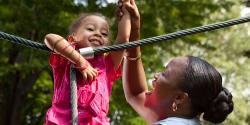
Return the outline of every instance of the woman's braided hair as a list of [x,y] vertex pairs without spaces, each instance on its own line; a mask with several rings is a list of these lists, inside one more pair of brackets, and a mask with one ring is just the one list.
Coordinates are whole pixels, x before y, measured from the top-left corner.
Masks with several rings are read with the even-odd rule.
[[187,92],[191,101],[193,116],[195,116],[204,112],[203,119],[214,123],[219,123],[224,121],[227,117],[233,110],[233,105],[232,96],[230,92],[225,88],[222,85],[222,78],[220,74],[214,67],[204,60],[200,59],[201,58],[191,56],[187,56],[188,58],[188,64],[184,72],[184,76],[180,85],[183,91]]

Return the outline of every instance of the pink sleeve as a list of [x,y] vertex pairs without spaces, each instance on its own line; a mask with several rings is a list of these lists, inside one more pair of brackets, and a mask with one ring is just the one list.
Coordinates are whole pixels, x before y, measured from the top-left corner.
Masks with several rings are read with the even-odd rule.
[[68,63],[70,62],[65,58],[60,55],[55,53],[51,53],[50,57],[49,62],[52,68],[56,68],[62,66],[64,66]]
[[107,67],[106,71],[107,69],[107,74],[111,81],[114,81],[121,77],[122,73],[122,67],[120,64],[119,67],[116,69],[114,65],[110,54],[109,53],[106,57],[105,55],[106,69]]

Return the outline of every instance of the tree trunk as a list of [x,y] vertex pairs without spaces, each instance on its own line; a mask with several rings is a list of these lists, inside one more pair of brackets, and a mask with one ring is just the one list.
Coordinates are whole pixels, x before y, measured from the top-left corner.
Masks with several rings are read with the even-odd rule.
[[27,95],[27,94],[32,87],[35,82],[39,76],[41,74],[42,70],[38,71],[37,71],[26,76],[30,76],[23,79],[18,78],[18,73],[16,78],[17,78],[13,84],[16,84],[13,91],[12,95],[13,95],[9,100],[9,105],[7,108],[7,110],[4,121],[4,125],[20,125],[21,111],[22,107],[24,103],[24,100]]
[[[3,115],[3,119],[2,121],[3,125],[20,125],[21,123],[21,118],[26,116],[21,116],[22,114],[22,108],[25,103],[24,100],[27,96],[28,92],[31,90],[33,85],[36,81],[42,72],[44,70],[40,69],[35,69],[31,72],[27,73],[24,75],[22,74],[22,70],[27,70],[24,68],[22,69],[18,69],[12,72],[10,72],[5,76],[7,77],[4,81],[6,82],[5,87],[7,88],[5,94],[5,101]],[[9,51],[9,59],[8,64],[13,65],[16,63],[21,64],[25,61],[27,60],[25,58],[19,50],[14,46],[15,49]],[[27,76],[24,78],[21,76]],[[7,79],[7,78],[11,78],[12,79]]]

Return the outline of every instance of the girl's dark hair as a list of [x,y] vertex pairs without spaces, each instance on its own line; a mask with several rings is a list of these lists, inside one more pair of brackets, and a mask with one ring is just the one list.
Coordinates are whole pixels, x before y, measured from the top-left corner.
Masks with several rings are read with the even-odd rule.
[[69,34],[71,34],[75,32],[81,25],[82,24],[84,19],[89,16],[98,16],[102,18],[108,22],[109,25],[109,21],[110,22],[108,18],[103,15],[104,14],[93,12],[95,13],[81,13],[79,17],[79,18],[74,21],[73,22],[70,26],[69,29]]
[[204,60],[200,59],[201,58],[191,56],[187,56],[188,60],[188,64],[184,70],[184,75],[182,80],[183,80],[180,85],[182,90],[188,93],[188,95],[191,100],[191,102],[193,114],[195,116],[204,112],[203,119],[215,123],[219,123],[224,121],[228,115],[229,114],[233,111],[233,105],[232,96],[231,94],[226,88],[222,87],[222,78],[220,74],[214,67]]

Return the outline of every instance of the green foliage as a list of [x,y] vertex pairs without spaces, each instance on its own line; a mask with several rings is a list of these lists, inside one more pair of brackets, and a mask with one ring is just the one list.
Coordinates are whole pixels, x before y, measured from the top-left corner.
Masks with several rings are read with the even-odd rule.
[[25,106],[22,112],[22,118],[20,119],[23,119],[22,124],[29,125],[34,125],[43,124],[45,119],[45,115],[47,110],[51,105],[53,91],[52,78],[51,74],[47,73],[49,72],[43,72],[40,77],[32,87],[25,100]]
[[[143,59],[147,77],[150,80],[155,72],[161,71],[163,66],[170,58],[178,56],[189,55],[200,56],[216,66],[223,75],[223,83],[234,93],[235,110],[223,124],[226,125],[236,125],[234,124],[247,125],[250,121],[250,115],[245,109],[249,108],[250,70],[250,59],[243,55],[245,52],[250,50],[248,29],[250,25],[246,24],[211,32],[203,33],[165,42],[142,47]],[[48,53],[10,43],[2,39],[0,45],[2,48],[0,50],[0,106],[2,107],[0,113],[0,125],[19,125],[42,125],[44,121],[46,111],[50,107],[52,98],[53,88],[50,68],[48,64]],[[66,37],[68,28],[71,22],[82,12],[100,12],[110,18],[112,34],[112,39],[114,39],[116,34],[115,7],[115,3],[109,3],[104,6],[100,0],[88,0],[88,6],[84,6],[80,4],[75,4],[73,0],[40,0],[36,1],[26,0],[10,0],[0,1],[0,26],[2,31],[36,41],[42,42],[46,33],[56,33]],[[241,6],[239,1],[227,0],[137,0],[137,4],[141,14],[141,38],[145,38],[173,32],[184,29],[234,18],[240,15]],[[129,105],[126,101],[123,93],[121,80],[115,83],[110,101],[109,112],[109,117],[112,125],[144,125],[145,123]],[[207,125],[211,123],[204,123]]]

